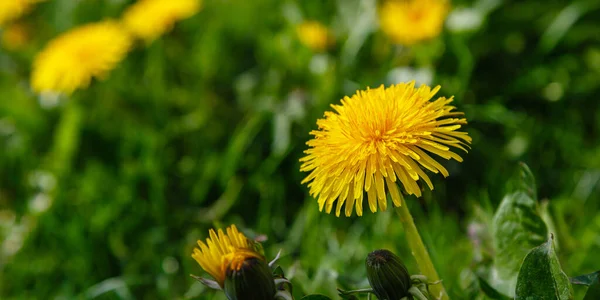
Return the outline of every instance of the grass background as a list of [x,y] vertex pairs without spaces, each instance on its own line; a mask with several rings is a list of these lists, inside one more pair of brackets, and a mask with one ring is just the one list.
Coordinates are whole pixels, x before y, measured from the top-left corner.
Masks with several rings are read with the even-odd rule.
[[[369,251],[387,247],[402,256],[411,272],[417,271],[393,211],[340,219],[318,212],[316,201],[308,196],[298,162],[316,120],[333,103],[359,89],[413,79],[442,87],[439,96],[455,95],[455,106],[466,113],[473,144],[463,163],[441,162],[450,170],[451,177],[432,176],[436,188],[419,199],[406,199],[447,289],[454,299],[482,299],[474,274],[493,257],[485,232],[489,217],[504,195],[506,183],[520,161],[526,162],[536,176],[540,199],[549,199],[548,208],[555,227],[562,267],[570,277],[600,269],[597,253],[600,249],[600,101],[600,4],[596,1],[453,1],[454,10],[441,37],[407,49],[392,45],[376,26],[376,0],[307,1],[238,0],[206,0],[201,13],[177,24],[174,30],[150,44],[139,44],[109,77],[73,94],[69,100],[33,95],[28,82],[33,57],[51,38],[75,26],[107,18],[118,18],[130,0],[48,0],[23,19],[35,32],[24,48],[17,50],[0,49],[0,290],[1,299],[224,299],[223,294],[207,291],[188,274],[205,275],[190,255],[197,239],[205,239],[208,228],[236,224],[250,236],[266,235],[265,249],[271,258],[282,248],[281,266],[292,280],[296,296],[316,292],[335,297],[335,288],[366,288],[364,260]],[[336,39],[335,46],[323,53],[315,53],[298,42],[295,27],[301,20],[317,20],[330,27]]]

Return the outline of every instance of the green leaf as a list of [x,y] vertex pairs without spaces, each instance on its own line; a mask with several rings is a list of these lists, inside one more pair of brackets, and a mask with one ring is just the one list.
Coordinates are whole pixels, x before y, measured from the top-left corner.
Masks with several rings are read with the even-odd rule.
[[[556,228],[556,225],[552,217],[552,215],[550,211],[550,201],[547,199],[545,199],[540,201],[540,203],[538,207],[538,212],[540,216],[545,223],[549,232],[558,232]],[[554,246],[556,250],[556,251],[560,252],[560,245],[556,239],[554,242]]]
[[307,295],[300,299],[303,300],[330,300],[332,299],[328,297],[323,295],[317,294],[310,294],[312,295]]
[[589,286],[588,290],[583,300],[591,300],[600,299],[600,270],[589,274],[581,275],[576,277],[570,278],[570,283],[580,285],[585,285]]
[[569,279],[562,270],[554,249],[553,242],[553,234],[547,242],[531,250],[525,258],[522,265],[518,276],[516,292],[516,299],[553,299],[560,300],[573,299],[573,292]]
[[527,193],[532,199],[537,200],[537,188],[535,182],[535,178],[529,167],[524,163],[520,161],[515,180],[516,180],[515,184],[514,191],[523,191]]
[[582,275],[570,278],[570,282],[573,284],[590,286],[590,285],[599,283],[600,279],[600,270],[589,274]]
[[494,260],[494,265],[495,281],[492,281],[494,287],[504,294],[513,296],[517,277],[522,260],[532,248],[537,246],[546,241],[547,237],[547,227],[543,220],[538,213],[537,206],[537,202],[531,197],[531,193],[521,190],[505,196],[492,221],[492,231],[493,242],[496,253]]
[[492,287],[485,279],[480,276],[477,276],[479,285],[484,294],[491,299],[498,300],[510,300],[511,298],[501,293]]

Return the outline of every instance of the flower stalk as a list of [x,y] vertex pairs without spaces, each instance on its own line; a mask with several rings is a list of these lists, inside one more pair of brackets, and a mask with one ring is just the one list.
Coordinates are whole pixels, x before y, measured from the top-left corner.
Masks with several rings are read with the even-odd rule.
[[[399,217],[404,229],[408,243],[411,249],[411,252],[415,259],[421,273],[427,277],[430,281],[435,282],[440,281],[436,270],[432,262],[428,252],[415,225],[413,218],[404,199],[403,198],[400,206],[395,208],[395,210]],[[432,296],[436,299],[449,300],[448,295],[441,281],[436,284],[429,287]]]
[[77,153],[81,132],[82,123],[84,116],[84,112],[79,102],[78,98],[72,97],[69,99],[65,99],[65,106],[63,110],[53,138],[53,143],[48,162],[51,169],[60,180],[70,171],[73,160]]

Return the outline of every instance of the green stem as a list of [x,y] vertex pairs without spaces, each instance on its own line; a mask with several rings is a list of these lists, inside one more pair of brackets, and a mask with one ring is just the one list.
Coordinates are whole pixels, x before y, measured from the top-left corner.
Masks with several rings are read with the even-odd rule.
[[[403,198],[402,201],[401,206],[395,208],[396,213],[398,214],[403,225],[407,240],[421,273],[427,277],[429,281],[436,282],[434,281],[439,281],[439,277],[436,271],[426,248],[417,229],[406,203]],[[429,286],[432,296],[437,299],[445,300],[449,300],[449,298],[442,282]]]
[[62,113],[54,135],[53,145],[50,154],[50,167],[60,181],[62,177],[70,171],[73,160],[77,152],[77,148],[79,147],[80,128],[83,116],[82,109],[76,99],[69,99]]

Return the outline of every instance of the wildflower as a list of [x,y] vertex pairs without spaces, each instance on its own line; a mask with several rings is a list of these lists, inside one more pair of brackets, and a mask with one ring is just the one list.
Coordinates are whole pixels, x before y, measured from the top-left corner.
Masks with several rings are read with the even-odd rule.
[[404,45],[411,45],[438,36],[442,29],[445,18],[448,12],[448,2],[444,0],[389,0],[384,2],[379,11],[380,24],[382,31],[392,39],[396,43]]
[[16,50],[22,48],[27,44],[31,37],[31,33],[30,29],[26,24],[22,23],[14,23],[9,25],[3,30],[2,34],[2,38],[1,42],[3,47],[10,50]]
[[399,257],[393,253],[384,249],[371,252],[367,257],[366,262],[367,278],[374,292],[378,299],[400,299],[409,295],[409,289],[411,286],[411,279],[407,269]]
[[402,184],[406,192],[421,197],[421,190],[417,182],[422,179],[433,190],[433,185],[427,174],[423,171],[422,167],[434,173],[441,173],[445,177],[450,174],[444,167],[431,157],[431,153],[446,159],[463,160],[460,156],[450,150],[450,146],[467,151],[464,146],[471,142],[471,138],[464,132],[457,131],[466,121],[460,112],[452,112],[456,108],[448,105],[454,99],[442,97],[430,101],[440,88],[439,85],[433,89],[424,85],[416,89],[413,82],[359,91],[351,97],[345,97],[341,101],[341,105],[331,105],[335,112],[329,111],[324,113],[325,118],[317,120],[318,130],[309,133],[315,137],[306,143],[310,148],[304,152],[306,156],[300,159],[302,172],[311,172],[301,183],[308,183],[312,197],[318,197],[319,209],[330,213],[336,200],[336,215],[340,216],[341,208],[345,204],[345,216],[351,216],[355,204],[358,217],[362,215],[363,194],[367,192],[369,208],[373,212],[387,209],[386,186],[396,207],[401,205],[402,196],[397,186],[398,181]]
[[[410,275],[407,269],[400,258],[388,250],[382,249],[371,252],[367,257],[366,262],[367,278],[372,289],[372,293],[376,295],[378,299],[433,299],[430,294],[429,286],[433,284],[439,284],[440,281],[430,283],[425,275]],[[351,293],[354,291],[341,291],[345,294]]]
[[217,234],[212,228],[209,232],[209,237],[205,243],[201,241],[197,242],[200,248],[195,248],[193,252],[192,256],[204,270],[212,276],[222,288],[223,287],[227,268],[231,267],[238,271],[245,258],[260,258],[264,260],[264,256],[256,251],[252,241],[251,241],[242,233],[240,233],[235,225],[232,225],[226,229],[226,235],[220,228]]
[[0,27],[2,27],[6,24],[16,19],[29,12],[33,7],[36,3],[41,2],[46,0],[4,0],[0,2]]
[[218,233],[211,229],[209,233],[210,237],[204,242],[198,241],[199,248],[194,249],[192,256],[206,272],[210,274],[216,281],[209,280],[192,275],[197,280],[213,289],[223,290],[229,300],[261,299],[291,299],[291,283],[283,276],[283,272],[274,272],[270,270],[279,258],[279,253],[272,262],[267,263],[263,254],[262,246],[257,242],[250,240],[237,230],[236,225],[232,225],[224,232],[219,228]]
[[232,260],[226,274],[226,279],[224,285],[224,290],[228,299],[232,300],[255,299],[274,299],[276,292],[276,285],[271,271],[267,262],[263,259],[256,257],[247,257],[240,255],[236,259]]
[[102,79],[126,56],[131,44],[130,37],[117,22],[108,20],[100,22],[84,25],[67,32],[51,41],[35,58],[31,80],[32,88],[38,92],[61,92],[69,94],[78,88],[86,88],[93,77]]
[[135,36],[149,42],[168,31],[174,26],[175,22],[191,17],[200,10],[202,2],[198,0],[139,0],[125,11],[123,18],[123,22],[126,28]]
[[331,36],[328,29],[322,24],[316,21],[305,21],[297,26],[296,30],[299,39],[302,44],[314,51],[323,51],[327,49],[332,42]]

